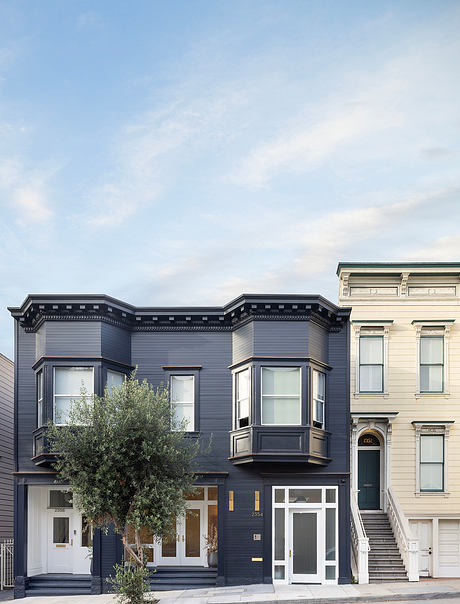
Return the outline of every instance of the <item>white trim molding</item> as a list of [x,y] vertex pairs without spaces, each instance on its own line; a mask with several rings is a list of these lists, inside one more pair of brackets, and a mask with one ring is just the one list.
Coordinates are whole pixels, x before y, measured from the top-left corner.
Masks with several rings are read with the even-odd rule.
[[[448,439],[454,420],[441,421],[435,420],[430,421],[413,421],[412,425],[415,431],[415,438],[416,478],[415,482],[416,486],[415,493],[416,496],[448,496]],[[444,438],[444,460],[443,465],[444,479],[443,481],[444,487],[443,491],[420,491],[420,435],[442,435]]]
[[[352,323],[354,335],[355,363],[355,371],[354,398],[367,397],[379,397],[388,398],[389,394],[388,389],[389,348],[389,331],[394,320],[387,320],[365,321],[353,320]],[[371,336],[378,336],[383,337],[383,391],[378,393],[368,393],[360,391],[360,338],[362,335]]]
[[[425,397],[442,396],[446,398],[450,397],[449,384],[449,339],[450,331],[455,319],[449,319],[445,320],[413,320],[411,324],[415,327],[416,333],[416,389],[415,398]],[[444,340],[444,356],[443,379],[443,392],[435,393],[429,393],[421,392],[420,387],[420,339],[422,334],[428,336],[442,336]]]

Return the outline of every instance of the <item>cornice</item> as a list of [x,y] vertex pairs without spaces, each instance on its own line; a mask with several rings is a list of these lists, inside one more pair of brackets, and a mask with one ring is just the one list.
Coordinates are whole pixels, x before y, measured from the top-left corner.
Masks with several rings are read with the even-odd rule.
[[131,331],[164,331],[169,332],[184,331],[225,332],[234,330],[252,321],[311,321],[330,331],[340,331],[349,319],[351,309],[337,307],[320,296],[266,296],[244,295],[224,307],[178,307],[136,308],[109,297],[95,296],[29,296],[20,308],[10,307],[10,312],[26,332],[36,332],[45,322],[60,321],[76,322],[81,321],[102,322]]

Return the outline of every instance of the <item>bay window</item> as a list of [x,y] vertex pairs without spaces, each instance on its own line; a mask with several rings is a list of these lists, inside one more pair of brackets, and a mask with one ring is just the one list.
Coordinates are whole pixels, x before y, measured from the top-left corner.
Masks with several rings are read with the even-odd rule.
[[195,384],[193,375],[171,375],[170,382],[170,389],[171,403],[174,419],[174,424],[173,428],[178,429],[184,424],[186,431],[195,431],[195,425],[194,419],[195,413]]
[[43,370],[40,370],[37,374],[37,426],[38,428],[42,426],[44,422],[43,421],[43,402],[44,398],[43,375]]
[[262,420],[262,424],[281,425],[301,425],[301,374],[300,367],[261,367],[262,385],[262,410],[261,414]]
[[92,367],[54,367],[54,388],[53,392],[54,420],[57,424],[64,424],[68,423],[72,401],[82,398],[82,391],[87,396],[92,396],[94,393],[94,376]]

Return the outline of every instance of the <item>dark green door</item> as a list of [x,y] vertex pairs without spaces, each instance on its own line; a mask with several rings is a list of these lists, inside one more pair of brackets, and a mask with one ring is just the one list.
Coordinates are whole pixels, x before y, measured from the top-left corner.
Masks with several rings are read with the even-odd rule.
[[358,499],[359,509],[380,509],[380,451],[376,450],[358,450],[358,486],[359,490]]

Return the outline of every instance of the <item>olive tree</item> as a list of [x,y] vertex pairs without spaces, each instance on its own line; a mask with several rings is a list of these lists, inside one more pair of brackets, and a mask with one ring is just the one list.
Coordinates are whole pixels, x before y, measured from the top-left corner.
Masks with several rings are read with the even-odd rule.
[[[59,479],[70,486],[76,504],[92,526],[106,530],[110,525],[121,535],[125,552],[125,560],[132,564],[117,567],[115,584],[123,601],[142,602],[147,575],[140,535],[141,528],[145,527],[157,538],[173,532],[171,519],[185,511],[185,494],[193,489],[195,459],[199,451],[199,444],[186,438],[182,425],[171,428],[174,424],[167,388],[155,388],[145,381],[139,382],[134,373],[120,386],[105,390],[103,397],[88,395],[82,387],[81,398],[72,402],[69,424],[63,426],[50,423],[48,431],[53,451],[57,452],[56,468]],[[124,581],[130,583],[131,588],[120,589]],[[134,544],[130,542],[129,534],[134,534]]]

